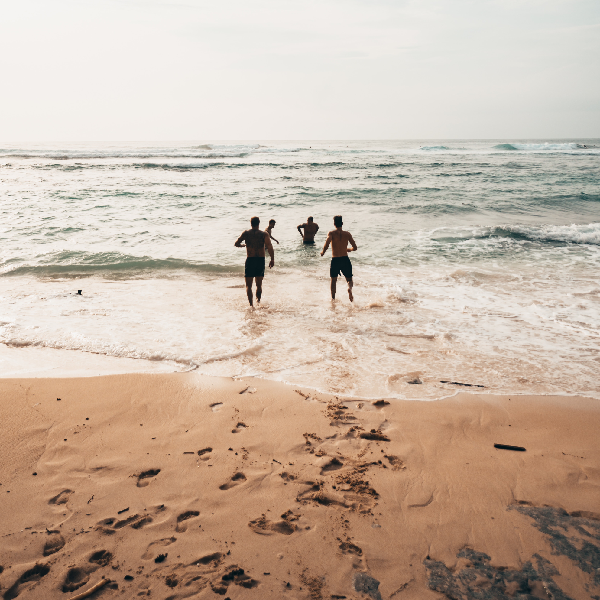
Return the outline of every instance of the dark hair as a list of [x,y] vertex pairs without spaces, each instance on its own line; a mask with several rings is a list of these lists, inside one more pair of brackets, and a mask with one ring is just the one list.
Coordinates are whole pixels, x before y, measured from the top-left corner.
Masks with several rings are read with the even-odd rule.
[[272,218],[269,222],[269,224],[274,224],[277,222],[273,219]]
[[311,216],[309,216],[308,219],[309,222],[312,222],[313,221],[313,217]]
[[252,227],[255,227],[259,225],[260,221],[259,217],[255,216],[251,218],[250,222]]
[[336,216],[334,216],[334,224],[336,227],[340,227],[343,225],[342,216],[338,215]]

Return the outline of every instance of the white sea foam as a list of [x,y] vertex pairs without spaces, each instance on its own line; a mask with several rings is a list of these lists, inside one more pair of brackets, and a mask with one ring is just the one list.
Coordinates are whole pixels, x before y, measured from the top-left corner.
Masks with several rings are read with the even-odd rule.
[[[349,395],[435,398],[453,393],[445,380],[485,385],[485,391],[599,394],[600,279],[599,164],[590,143],[575,140],[577,147],[561,142],[510,150],[497,149],[498,142],[247,143],[166,145],[42,146],[5,149],[1,177],[0,336],[11,356],[54,351],[143,361],[147,364],[227,376],[256,375]],[[355,273],[355,305],[348,304],[343,278],[338,283],[338,302],[330,302],[328,260],[320,258],[318,248],[303,245],[295,228],[311,214],[321,226],[316,242],[322,243],[333,214],[342,214],[360,249],[351,255]],[[262,308],[249,310],[243,287],[244,252],[232,246],[253,215],[276,219],[276,267],[266,275]],[[422,384],[408,384],[418,371]]]

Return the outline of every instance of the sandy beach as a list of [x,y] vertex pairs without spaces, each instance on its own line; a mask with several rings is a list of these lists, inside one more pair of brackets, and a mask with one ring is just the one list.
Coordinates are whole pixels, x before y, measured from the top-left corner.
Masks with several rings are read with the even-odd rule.
[[[600,594],[600,444],[600,408],[595,400],[571,397],[536,397],[463,394],[434,402],[358,400],[322,394],[259,379],[212,378],[192,373],[174,374],[137,374],[65,379],[7,379],[0,381],[0,500],[0,594],[3,599],[150,598],[369,599],[597,598]],[[495,448],[494,444],[524,447],[525,451]]]

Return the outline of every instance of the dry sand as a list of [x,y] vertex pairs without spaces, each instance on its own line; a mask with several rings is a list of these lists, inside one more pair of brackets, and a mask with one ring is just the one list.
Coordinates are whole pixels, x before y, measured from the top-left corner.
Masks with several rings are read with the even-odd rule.
[[[75,379],[0,380],[0,598],[71,599],[102,583],[90,598],[336,599],[529,598],[582,599],[600,597],[600,408],[596,401],[581,398],[460,396],[436,402],[392,402],[380,405],[327,396],[261,380],[228,380],[189,374],[166,375],[123,375]],[[526,447],[525,453],[493,448],[494,442]]]

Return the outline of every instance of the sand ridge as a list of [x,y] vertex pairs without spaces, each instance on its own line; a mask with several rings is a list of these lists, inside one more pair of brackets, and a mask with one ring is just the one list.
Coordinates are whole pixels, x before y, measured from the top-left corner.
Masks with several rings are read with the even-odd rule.
[[[299,600],[409,598],[591,598],[600,593],[597,559],[600,536],[600,449],[596,441],[600,417],[598,402],[582,398],[462,396],[435,402],[375,402],[330,396],[266,381],[210,378],[191,373],[170,375],[124,375],[79,379],[4,380],[0,382],[0,415],[3,435],[0,441],[0,598],[74,598],[106,580],[90,598],[286,598]],[[492,447],[496,443],[526,447],[526,452],[513,452]]]

